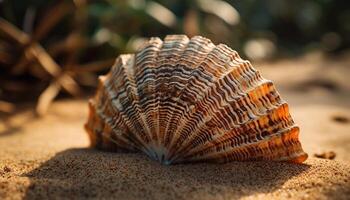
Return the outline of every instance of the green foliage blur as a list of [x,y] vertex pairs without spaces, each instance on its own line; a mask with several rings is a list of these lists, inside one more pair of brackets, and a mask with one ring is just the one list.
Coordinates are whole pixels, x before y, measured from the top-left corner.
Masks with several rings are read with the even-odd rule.
[[[298,55],[310,50],[318,49],[330,53],[335,53],[349,47],[350,39],[350,10],[348,1],[322,0],[269,0],[265,1],[253,0],[242,1],[236,0],[202,0],[192,1],[160,0],[156,1],[144,0],[64,0],[69,4],[73,4],[74,9],[63,18],[40,42],[44,47],[59,41],[66,37],[80,26],[80,34],[85,38],[89,48],[80,48],[80,61],[85,62],[107,58],[122,53],[134,51],[145,38],[155,36],[162,38],[168,34],[204,35],[217,43],[225,43],[237,50],[243,55],[254,58],[266,58],[280,56]],[[14,24],[20,29],[30,34],[41,19],[53,17],[46,11],[53,8],[61,1],[35,0],[0,0],[0,16]],[[255,48],[258,52],[254,53]]]
[[239,52],[242,58],[253,61],[262,61],[285,57],[300,56],[310,51],[323,52],[324,55],[337,55],[348,49],[350,45],[350,6],[346,0],[247,0],[243,1],[235,0],[92,0],[0,0],[0,110],[11,110],[8,102],[14,103],[19,102],[37,101],[37,114],[44,114],[53,100],[58,96],[67,94],[78,97],[96,88],[98,75],[106,73],[120,53],[134,53],[147,38],[156,36],[162,38],[169,34],[185,34],[191,37],[195,35],[202,35],[212,40],[215,44],[224,43]]

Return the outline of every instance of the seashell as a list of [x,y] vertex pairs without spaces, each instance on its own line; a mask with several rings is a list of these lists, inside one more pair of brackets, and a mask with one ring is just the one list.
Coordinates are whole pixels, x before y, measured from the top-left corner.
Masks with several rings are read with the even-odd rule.
[[163,41],[158,38],[152,38],[141,47],[137,53],[120,55],[107,75],[99,77],[99,83],[96,95],[89,102],[90,114],[85,127],[89,135],[92,147],[120,152],[143,152],[152,158],[164,164],[205,161],[210,162],[221,162],[255,160],[287,161],[300,163],[307,159],[307,155],[302,149],[301,144],[298,139],[299,128],[293,121],[288,109],[288,105],[280,96],[271,81],[263,78],[257,70],[253,68],[249,61],[241,59],[237,52],[223,44],[215,45],[208,39],[200,36],[196,36],[190,39],[183,35],[168,35]]

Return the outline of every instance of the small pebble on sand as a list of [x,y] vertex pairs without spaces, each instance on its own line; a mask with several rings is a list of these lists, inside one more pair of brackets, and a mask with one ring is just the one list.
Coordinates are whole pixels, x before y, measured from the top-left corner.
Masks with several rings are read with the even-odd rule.
[[332,120],[339,123],[345,124],[350,122],[350,119],[344,116],[338,115],[334,116],[333,115]]
[[318,158],[333,160],[336,156],[336,153],[332,151],[328,151],[330,152],[317,153],[313,155]]
[[7,173],[10,172],[11,172],[11,168],[10,168],[7,166],[6,165],[3,169],[3,171]]

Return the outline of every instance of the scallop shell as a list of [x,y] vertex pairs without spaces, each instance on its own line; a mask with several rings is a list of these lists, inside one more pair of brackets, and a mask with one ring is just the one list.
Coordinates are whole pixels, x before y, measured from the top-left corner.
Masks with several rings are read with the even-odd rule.
[[255,160],[289,161],[299,163],[303,162],[307,157],[298,139],[299,129],[289,114],[288,105],[280,96],[271,81],[263,78],[257,70],[253,68],[249,61],[241,59],[237,52],[223,44],[215,45],[208,39],[200,36],[196,36],[190,39],[183,35],[167,35],[163,42],[160,38],[152,38],[142,46],[136,54],[128,54],[120,55],[107,75],[99,77],[99,83],[96,95],[89,102],[90,114],[85,127],[89,135],[93,147],[121,152],[143,152],[152,158],[164,164],[204,161],[209,162],[221,162]]

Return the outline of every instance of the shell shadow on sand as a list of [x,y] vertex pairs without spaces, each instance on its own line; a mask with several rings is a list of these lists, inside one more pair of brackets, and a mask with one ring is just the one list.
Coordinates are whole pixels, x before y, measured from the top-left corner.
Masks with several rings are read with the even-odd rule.
[[52,197],[70,199],[82,198],[125,199],[198,199],[237,198],[255,194],[272,192],[281,188],[285,181],[307,170],[310,166],[303,164],[296,164],[284,162],[233,162],[225,164],[215,164],[199,163],[182,165],[182,164],[166,166],[158,163],[141,154],[135,153],[113,153],[97,151],[92,149],[69,149],[57,154],[39,167],[24,175],[31,180],[24,199],[48,199]]

